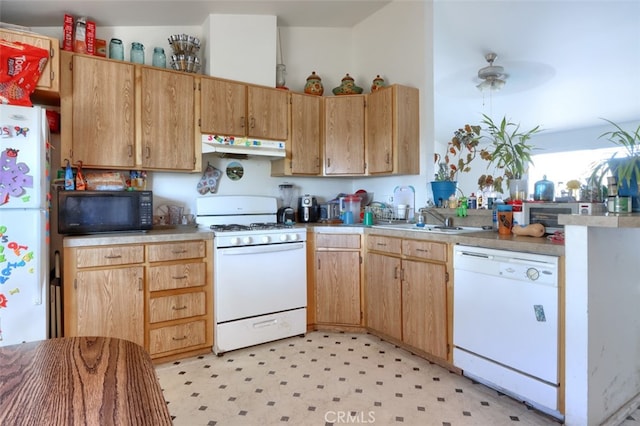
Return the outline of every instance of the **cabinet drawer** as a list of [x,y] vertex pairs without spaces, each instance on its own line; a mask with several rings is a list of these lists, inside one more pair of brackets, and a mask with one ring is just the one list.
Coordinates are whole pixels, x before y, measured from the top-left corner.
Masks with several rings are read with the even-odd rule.
[[316,248],[331,248],[354,249],[359,249],[361,246],[361,238],[359,234],[315,234],[316,244]]
[[402,239],[373,235],[369,235],[367,238],[367,249],[370,251],[377,251],[396,254],[401,254],[402,250]]
[[206,274],[206,264],[202,262],[196,262],[192,263],[154,266],[149,267],[149,288],[150,292],[157,291],[202,286],[207,284],[205,280]]
[[122,265],[126,264],[141,263],[144,261],[144,247],[141,245],[126,245],[122,246],[109,246],[82,248],[78,248],[76,252],[76,267],[81,268],[100,266]]
[[155,329],[150,331],[150,353],[155,354],[178,349],[186,348],[191,346],[202,345],[206,343],[206,329],[204,320],[203,320]]
[[166,243],[154,245],[148,245],[148,258],[150,262],[155,262],[186,259],[195,258],[200,258],[204,257],[206,253],[204,241],[187,241],[181,242]]
[[447,243],[442,243],[425,241],[411,240],[402,240],[402,253],[407,256],[443,262],[447,262]]
[[154,298],[149,299],[149,309],[150,323],[153,323],[178,319],[201,315],[204,315],[206,311],[205,304],[206,297],[204,292],[186,293],[185,294]]

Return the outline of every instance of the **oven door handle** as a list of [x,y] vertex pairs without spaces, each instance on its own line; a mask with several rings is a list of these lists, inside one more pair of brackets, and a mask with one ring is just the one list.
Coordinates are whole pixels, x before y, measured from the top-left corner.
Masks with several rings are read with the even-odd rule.
[[269,253],[289,251],[295,250],[304,249],[306,243],[287,243],[283,244],[262,245],[254,246],[249,246],[237,248],[222,248],[218,250],[224,255],[245,255],[265,253]]

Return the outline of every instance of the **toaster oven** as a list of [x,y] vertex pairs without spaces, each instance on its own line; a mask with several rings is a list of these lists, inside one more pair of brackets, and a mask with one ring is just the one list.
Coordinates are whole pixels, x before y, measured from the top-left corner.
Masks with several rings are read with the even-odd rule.
[[604,203],[578,202],[557,203],[553,202],[524,202],[523,207],[524,225],[539,223],[545,226],[546,233],[552,233],[563,230],[564,226],[558,223],[558,216],[562,214],[572,214],[591,215],[603,213],[606,211]]

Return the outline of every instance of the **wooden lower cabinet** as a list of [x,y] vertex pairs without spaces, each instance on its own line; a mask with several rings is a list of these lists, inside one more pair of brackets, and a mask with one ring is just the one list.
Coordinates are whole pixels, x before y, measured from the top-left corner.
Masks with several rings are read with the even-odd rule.
[[398,340],[402,340],[402,292],[400,275],[401,267],[401,260],[397,258],[374,253],[368,253],[366,264],[366,287],[365,298],[367,327]]
[[361,318],[360,297],[360,252],[349,252],[335,251],[333,252],[316,252],[316,259],[317,272],[316,279],[316,319],[318,323],[360,325]]
[[446,269],[444,265],[417,261],[403,260],[402,302],[403,341],[409,345],[442,359],[447,359],[447,327],[446,304]]
[[320,233],[314,235],[313,260],[309,266],[313,268],[311,278],[313,284],[310,289],[313,293],[313,306],[308,307],[314,311],[310,316],[314,319],[312,323],[338,326],[353,327],[358,327],[362,326],[361,283],[362,272],[361,251],[361,234],[328,234]]
[[144,346],[154,359],[180,356],[184,354],[210,350],[213,345],[212,256],[212,239],[141,244],[110,245],[82,247],[69,247],[64,249],[64,336],[90,335],[123,338]]
[[423,352],[447,361],[449,356],[448,350],[447,275],[447,257],[448,249],[446,243],[412,240],[374,235],[367,235],[367,242],[365,294],[367,316],[366,321],[367,328],[382,335],[396,339]]
[[144,269],[141,265],[119,268],[78,271],[74,285],[76,292],[77,320],[75,324],[75,335],[84,336],[101,336],[116,337],[132,341],[144,346],[144,293],[143,289]]
[[98,336],[122,338],[144,346],[144,246],[139,244],[69,248],[64,251],[64,336]]

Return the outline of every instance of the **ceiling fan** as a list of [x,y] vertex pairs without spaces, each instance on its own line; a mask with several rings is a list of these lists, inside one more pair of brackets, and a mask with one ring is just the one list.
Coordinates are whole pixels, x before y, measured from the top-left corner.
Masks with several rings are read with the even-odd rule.
[[497,57],[497,53],[487,53],[485,58],[489,65],[480,69],[478,72],[478,77],[481,81],[476,87],[482,91],[486,90],[497,91],[503,88],[506,82],[507,75],[504,71],[504,67],[493,65],[494,61]]

